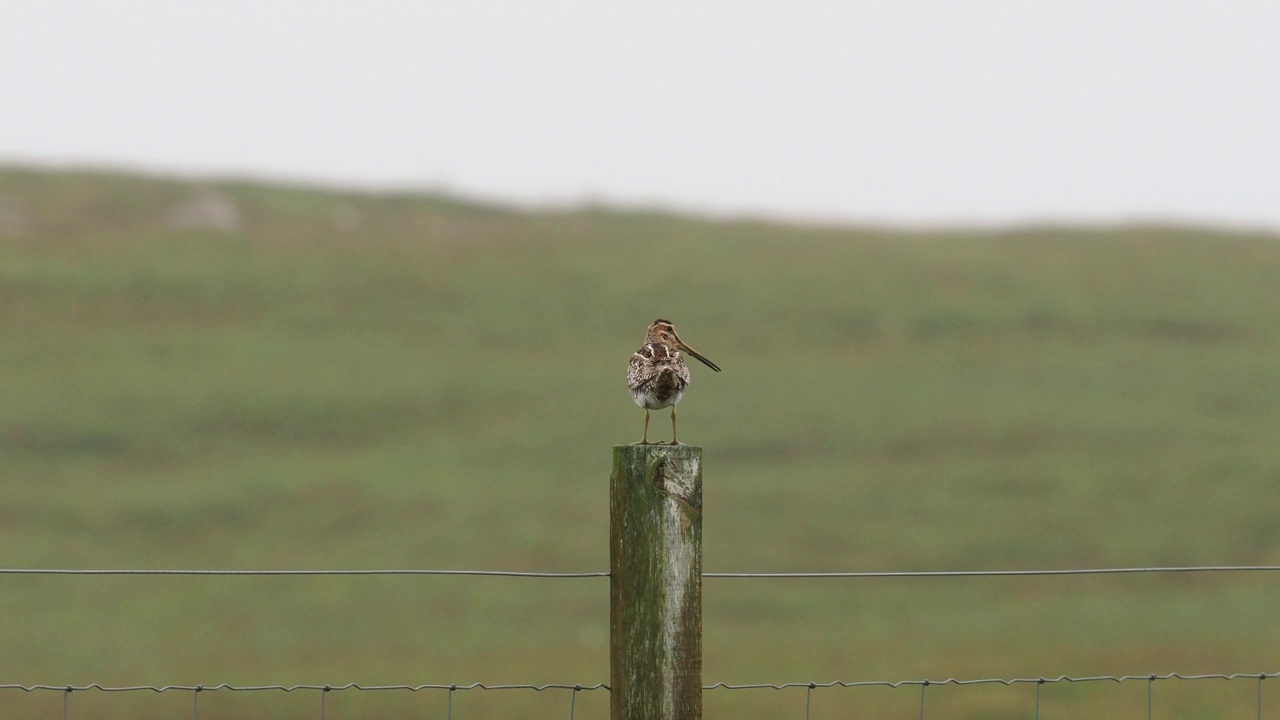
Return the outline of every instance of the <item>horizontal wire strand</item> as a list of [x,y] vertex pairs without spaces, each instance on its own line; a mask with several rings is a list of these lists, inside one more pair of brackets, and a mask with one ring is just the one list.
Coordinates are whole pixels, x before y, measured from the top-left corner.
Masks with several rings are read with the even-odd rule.
[[396,690],[416,692],[427,690],[457,691],[468,690],[531,690],[535,691],[558,690],[584,691],[609,689],[608,684],[598,683],[593,685],[573,684],[489,684],[476,682],[471,684],[367,685],[351,683],[340,685],[323,684],[267,685],[237,686],[224,683],[216,685],[162,685],[105,686],[97,683],[82,685],[40,685],[0,684],[0,690],[79,692],[93,690],[104,692],[127,692],[148,691],[158,693],[174,691],[195,692],[229,691],[234,692],[278,691],[286,692],[303,691],[392,691]]
[[207,569],[82,569],[0,568],[0,575],[185,575],[208,576],[322,576],[345,575],[375,576],[412,575],[463,576],[537,578],[577,578],[608,577],[610,572],[538,572],[482,570],[394,569],[294,569],[273,570]]
[[[610,572],[541,572],[490,570],[394,569],[270,569],[254,570],[232,569],[85,569],[63,568],[0,568],[0,575],[159,575],[224,576],[330,576],[334,575],[383,576],[466,576],[563,579],[610,577]],[[1100,575],[1155,573],[1261,572],[1278,572],[1280,567],[1275,565],[1257,566],[1195,566],[1003,570],[798,572],[709,572],[701,574],[703,578],[720,579],[788,579],[982,577]]]
[[1077,569],[980,570],[963,571],[862,571],[840,572],[780,572],[776,573],[724,572],[703,573],[703,578],[771,578],[780,579],[869,578],[950,577],[1054,576],[1069,575],[1096,575],[1154,573],[1237,572],[1253,572],[1280,571],[1280,566],[1180,566],[1174,567],[1081,568]]
[[704,689],[749,690],[761,689],[780,690],[807,688],[831,688],[886,687],[956,685],[960,686],[990,684],[1006,685],[1102,682],[1106,681],[1119,683],[1132,681],[1179,680],[1188,681],[1217,679],[1222,680],[1250,679],[1255,680],[1280,677],[1280,671],[1271,673],[1197,674],[1187,675],[1176,673],[1114,676],[1108,675],[1074,677],[1068,676],[1027,678],[929,679],[890,681],[846,681],[737,684],[718,683],[704,687]]
[[[583,691],[610,690],[609,684],[490,684],[477,682],[469,684],[369,685],[350,683],[339,685],[308,684],[235,686],[226,683],[215,685],[163,685],[106,686],[96,683],[81,685],[44,685],[0,684],[0,690],[75,692],[94,690],[105,692],[131,692],[148,691],[158,693],[173,691],[194,692],[228,691],[235,692],[276,691],[399,691],[526,690],[538,691],[555,690]],[[775,690],[833,688],[936,686],[954,685],[959,686],[994,684],[1002,685],[1112,682],[1117,683],[1131,682],[1224,680],[1228,681],[1245,679],[1258,681],[1280,677],[1279,671],[1270,673],[1196,674],[1169,673],[1165,674],[1070,676],[1024,678],[926,679],[887,681],[842,681],[733,684],[722,682],[702,686],[704,690]]]

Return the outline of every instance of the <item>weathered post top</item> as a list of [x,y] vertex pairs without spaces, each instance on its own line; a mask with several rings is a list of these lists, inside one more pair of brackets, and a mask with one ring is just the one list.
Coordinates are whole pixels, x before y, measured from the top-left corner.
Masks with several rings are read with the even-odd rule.
[[700,720],[702,707],[701,648],[701,522],[702,516],[701,447],[685,445],[614,445],[610,488],[611,720]]

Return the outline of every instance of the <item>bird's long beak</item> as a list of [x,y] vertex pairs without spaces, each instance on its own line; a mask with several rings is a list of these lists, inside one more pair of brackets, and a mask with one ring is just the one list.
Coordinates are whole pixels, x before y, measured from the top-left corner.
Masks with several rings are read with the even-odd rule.
[[676,339],[679,345],[679,349],[686,352],[703,363],[716,372],[720,372],[721,368],[701,354],[689,346],[677,337]]

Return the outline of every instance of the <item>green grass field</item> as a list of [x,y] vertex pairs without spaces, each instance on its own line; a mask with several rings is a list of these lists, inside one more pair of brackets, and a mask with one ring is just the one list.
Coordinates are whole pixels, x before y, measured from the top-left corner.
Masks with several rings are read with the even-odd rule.
[[[694,384],[681,406],[681,439],[704,447],[706,571],[960,570],[1280,563],[1280,236],[1159,227],[913,233],[696,219],[653,212],[519,212],[440,198],[8,169],[0,183],[0,566],[64,568],[452,568],[554,571],[607,570],[609,447],[639,439],[643,417],[623,386],[627,361],[653,317],[667,317],[725,372],[693,366]],[[0,575],[0,684],[607,683],[608,581],[441,577],[60,577]],[[741,683],[1278,671],[1280,573],[1095,577],[811,580],[707,579],[704,589],[704,681]],[[1254,717],[1256,681],[1157,682],[1155,712],[1161,718]],[[1143,717],[1148,687],[1142,683],[1045,686],[1041,717]],[[927,718],[1024,718],[1034,711],[1034,686],[930,688]],[[570,696],[560,691],[465,691],[454,696],[453,718],[567,717]],[[812,717],[918,717],[919,688],[817,689]],[[443,692],[344,692],[326,697],[327,718],[444,717]],[[159,719],[190,716],[189,693],[73,693],[70,717]],[[200,718],[318,718],[317,693],[205,693]],[[804,690],[711,691],[704,698],[707,718],[804,718]],[[174,222],[173,207],[210,191],[239,212],[231,230]],[[61,693],[0,690],[0,717],[61,717]],[[602,690],[577,697],[576,718],[607,718],[608,697]],[[1266,713],[1280,714],[1280,686],[1263,694]],[[664,413],[654,413],[654,437],[670,432]]]

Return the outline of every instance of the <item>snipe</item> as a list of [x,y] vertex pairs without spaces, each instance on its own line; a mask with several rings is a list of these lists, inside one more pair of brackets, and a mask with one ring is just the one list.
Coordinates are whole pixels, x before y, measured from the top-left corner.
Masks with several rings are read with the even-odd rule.
[[670,406],[673,435],[670,445],[679,445],[676,430],[676,405],[681,400],[690,381],[690,371],[681,352],[687,353],[718,372],[722,369],[679,339],[672,322],[662,319],[657,319],[649,325],[644,344],[631,356],[627,379],[628,387],[635,402],[645,410],[644,434],[638,444],[650,444],[647,438],[650,411]]

